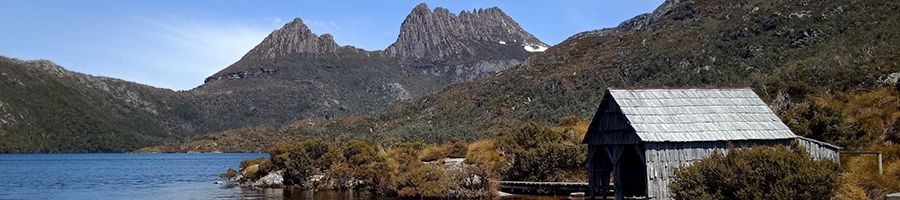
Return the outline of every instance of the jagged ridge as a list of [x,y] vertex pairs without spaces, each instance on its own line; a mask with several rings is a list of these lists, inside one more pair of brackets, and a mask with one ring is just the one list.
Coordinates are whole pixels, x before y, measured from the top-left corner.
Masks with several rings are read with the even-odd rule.
[[525,31],[513,20],[500,9],[496,7],[467,11],[462,11],[457,15],[450,13],[448,9],[439,7],[431,10],[423,3],[414,8],[403,22],[398,39],[384,51],[389,55],[406,61],[421,62],[443,61],[450,59],[456,59],[476,56],[480,52],[486,51],[482,48],[496,48],[502,45],[510,45],[522,47],[528,47],[529,50],[546,48],[547,45],[529,33]]

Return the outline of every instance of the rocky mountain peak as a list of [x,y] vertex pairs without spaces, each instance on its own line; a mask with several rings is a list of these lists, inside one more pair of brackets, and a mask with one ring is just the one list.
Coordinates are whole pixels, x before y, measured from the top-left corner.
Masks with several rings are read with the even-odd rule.
[[536,52],[546,49],[547,45],[529,33],[525,31],[514,20],[497,7],[467,11],[463,11],[458,14],[453,14],[447,8],[438,7],[433,10],[429,9],[425,3],[417,5],[402,23],[400,33],[397,40],[384,51],[389,55],[405,61],[424,62],[444,61],[452,59],[466,58],[475,56],[487,49],[497,49],[501,45],[517,45],[524,51]]
[[340,49],[339,45],[335,42],[333,36],[329,34],[325,34],[318,36],[307,27],[299,17],[295,19],[269,34],[264,40],[249,52],[242,59],[250,58],[261,59],[272,59],[278,57],[289,56],[303,53],[314,54],[322,54],[335,53]]

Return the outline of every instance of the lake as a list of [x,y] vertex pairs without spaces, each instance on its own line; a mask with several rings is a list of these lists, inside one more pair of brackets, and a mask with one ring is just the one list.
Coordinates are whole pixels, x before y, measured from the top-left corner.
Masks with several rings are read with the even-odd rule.
[[[213,183],[219,179],[217,175],[229,168],[236,168],[241,160],[256,157],[266,157],[268,154],[237,153],[187,154],[182,154],[0,154],[0,199],[159,199],[385,199],[371,196],[369,193],[348,191],[340,192],[331,191],[327,192],[295,191],[276,189],[255,189],[236,187],[227,188]],[[519,196],[510,199],[531,199],[536,197]]]
[[223,199],[269,197],[277,195],[272,192],[249,190],[238,188],[223,188],[213,182],[219,179],[217,175],[230,167],[235,168],[241,160],[254,157],[267,156],[266,154],[237,154],[224,153],[220,154],[0,154],[0,199]]

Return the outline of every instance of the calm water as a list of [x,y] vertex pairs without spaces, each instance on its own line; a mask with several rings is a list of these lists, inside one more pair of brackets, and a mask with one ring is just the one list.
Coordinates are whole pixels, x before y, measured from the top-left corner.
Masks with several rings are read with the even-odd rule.
[[[366,193],[349,191],[339,192],[288,191],[279,189],[252,189],[236,187],[226,188],[213,183],[218,180],[218,174],[230,167],[235,168],[240,161],[248,158],[266,156],[266,154],[237,154],[224,153],[220,154],[0,154],[0,199],[384,199],[379,197],[374,197]],[[510,199],[535,199],[535,197],[518,196]]]
[[0,154],[0,199],[219,199],[275,197],[281,196],[280,191],[261,191],[236,188],[224,188],[212,183],[218,179],[217,175],[230,167],[236,167],[240,160],[254,157],[265,156],[265,154]]

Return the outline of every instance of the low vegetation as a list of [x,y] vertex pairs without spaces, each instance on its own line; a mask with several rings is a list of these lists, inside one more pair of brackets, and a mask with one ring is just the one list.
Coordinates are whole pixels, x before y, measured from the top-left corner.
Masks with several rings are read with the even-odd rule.
[[900,191],[900,175],[892,171],[892,166],[896,167],[900,166],[900,139],[898,135],[900,131],[900,84],[894,87],[880,87],[870,90],[866,90],[827,95],[808,92],[808,99],[798,103],[783,112],[781,117],[796,134],[836,144],[843,147],[847,150],[870,150],[883,152],[885,175],[879,177],[874,155],[848,156],[842,156],[843,180],[837,199],[884,199],[887,193]]
[[[425,198],[442,198],[446,197],[465,198],[492,197],[497,189],[497,170],[486,164],[475,163],[465,164],[445,164],[444,159],[448,157],[456,157],[454,151],[466,152],[465,142],[459,141],[444,144],[430,145],[419,142],[410,142],[384,141],[376,145],[360,140],[347,140],[333,146],[321,140],[306,140],[301,142],[280,144],[269,150],[270,159],[255,158],[241,162],[241,174],[245,177],[244,182],[250,182],[269,173],[283,173],[284,185],[293,188],[316,189],[346,189],[367,190],[380,195]],[[442,153],[436,157],[428,157],[428,162],[423,162],[424,154],[439,149]],[[463,150],[449,150],[460,146]],[[270,162],[272,167],[264,167]]]
[[884,165],[883,168],[884,174],[880,176],[877,166],[876,157],[872,155],[845,157],[843,161],[843,166],[845,170],[843,174],[843,182],[837,197],[840,199],[852,200],[863,199],[870,199],[881,200],[885,199],[887,194],[900,191],[900,146],[896,145],[881,145],[872,149],[883,152]]
[[530,123],[518,129],[500,134],[497,140],[497,146],[501,151],[506,153],[510,164],[509,169],[503,176],[504,180],[535,181],[586,181],[585,167],[586,153],[586,145],[581,144],[581,138],[572,126],[546,127],[534,123]]
[[840,184],[840,177],[837,164],[829,160],[814,161],[801,147],[795,145],[790,148],[779,146],[774,148],[768,147],[758,147],[742,149],[733,149],[726,155],[716,153],[709,157],[697,161],[687,167],[675,168],[676,179],[670,184],[671,191],[676,199],[771,199],[794,200],[808,199],[809,200],[828,199],[834,196]]
[[[280,173],[286,186],[293,188],[318,189],[346,189],[367,190],[380,195],[421,198],[478,198],[494,196],[499,189],[499,180],[556,181],[583,181],[587,179],[583,169],[584,147],[580,143],[581,131],[585,130],[588,122],[574,117],[566,117],[557,125],[543,125],[532,123],[502,134],[495,140],[481,140],[470,143],[456,139],[441,144],[430,144],[422,142],[404,142],[397,139],[389,139],[374,143],[358,140],[327,142],[315,139],[281,143],[268,149],[270,159],[254,158],[240,162],[240,172],[228,171],[222,174],[223,178],[248,183],[272,173]],[[520,138],[532,138],[527,141]]]

